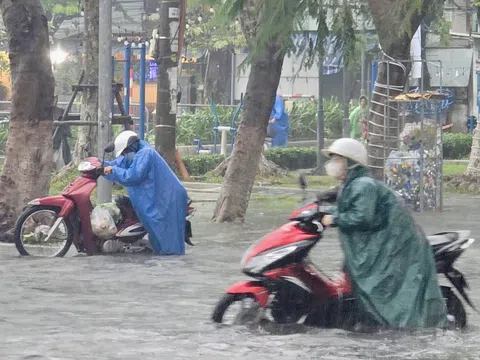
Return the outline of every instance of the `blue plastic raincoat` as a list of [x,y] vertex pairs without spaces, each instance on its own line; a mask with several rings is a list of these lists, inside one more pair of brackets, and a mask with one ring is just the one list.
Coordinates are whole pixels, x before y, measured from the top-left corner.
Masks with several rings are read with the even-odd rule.
[[113,161],[105,161],[105,165],[113,167],[111,174],[104,177],[125,187],[130,198],[135,212],[149,234],[149,241],[155,253],[161,255],[183,255],[185,251],[185,236],[187,203],[188,199],[186,190],[165,161],[146,141],[140,141],[140,145],[132,160],[122,156]]
[[270,119],[276,119],[275,123],[271,124],[272,140],[272,147],[286,147],[288,138],[289,128],[289,117],[285,110],[285,107],[283,99],[277,95],[275,101],[270,117]]

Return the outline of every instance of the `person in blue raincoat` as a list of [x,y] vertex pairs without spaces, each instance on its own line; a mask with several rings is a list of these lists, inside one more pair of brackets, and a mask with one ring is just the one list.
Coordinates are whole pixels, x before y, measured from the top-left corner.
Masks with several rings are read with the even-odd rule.
[[268,129],[267,133],[272,139],[272,147],[286,147],[288,138],[289,128],[289,117],[285,109],[285,105],[283,99],[277,94],[275,101],[270,117]]
[[140,139],[134,131],[124,131],[116,137],[114,154],[117,158],[112,162],[105,161],[105,178],[125,187],[132,203],[135,212],[149,234],[149,239],[153,252],[159,255],[185,255],[185,242],[186,219],[188,197],[185,189],[163,158],[146,142]]

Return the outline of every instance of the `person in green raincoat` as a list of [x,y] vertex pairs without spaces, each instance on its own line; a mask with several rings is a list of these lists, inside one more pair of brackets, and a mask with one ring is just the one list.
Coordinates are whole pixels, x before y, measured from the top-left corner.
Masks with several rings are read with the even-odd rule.
[[329,159],[325,165],[326,173],[342,182],[337,197],[337,206],[332,208],[332,215],[323,216],[323,226],[338,226],[341,245],[345,256],[345,264],[344,269],[351,282],[353,294],[357,302],[360,325],[364,327],[411,328],[438,327],[443,328],[447,326],[446,306],[438,282],[432,248],[421,230],[416,224],[409,212],[392,190],[370,176],[367,166],[367,151],[364,145],[357,140],[349,138],[343,138],[335,141],[324,153]]
[[365,141],[366,139],[367,118],[368,114],[367,98],[364,96],[359,97],[359,104],[351,113],[349,117],[350,123],[350,137],[361,141]]

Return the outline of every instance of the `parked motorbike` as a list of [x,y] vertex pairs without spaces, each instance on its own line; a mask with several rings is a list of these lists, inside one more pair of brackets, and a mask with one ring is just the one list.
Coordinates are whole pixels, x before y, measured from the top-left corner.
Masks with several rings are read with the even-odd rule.
[[[73,242],[78,252],[90,255],[102,253],[102,245],[104,241],[93,234],[90,217],[93,207],[89,197],[97,185],[97,181],[104,173],[103,161],[93,156],[89,156],[77,166],[81,175],[68,184],[60,195],[50,196],[31,200],[16,221],[14,237],[16,247],[21,255],[36,255],[54,257],[63,257],[67,252]],[[121,220],[116,224],[117,232],[111,240],[119,240],[127,246],[135,243],[143,238],[147,233],[137,216],[128,197],[124,196],[115,197],[115,202],[121,213]],[[191,246],[192,229],[190,220],[196,210],[189,199],[186,219],[185,242]],[[110,143],[104,150],[103,158],[114,150],[114,144]]]
[[[239,282],[228,288],[225,294],[217,304],[212,315],[212,320],[217,323],[228,323],[227,312],[234,305],[240,305],[239,311],[233,318],[234,323],[242,322],[247,315],[252,316],[252,311],[257,319],[264,317],[278,323],[302,323],[314,326],[353,329],[357,321],[355,301],[347,275],[342,272],[335,278],[330,278],[316,268],[309,258],[310,251],[322,238],[324,230],[321,221],[329,208],[321,205],[326,201],[335,201],[336,197],[334,192],[321,194],[316,201],[308,203],[292,213],[289,222],[256,242],[247,250],[241,261],[243,273],[257,280]],[[428,238],[433,250],[438,274],[444,274],[453,286],[440,286],[446,303],[449,321],[457,328],[464,328],[467,324],[467,315],[462,302],[453,289],[454,288],[473,309],[474,307],[465,291],[468,287],[464,275],[452,266],[458,258],[474,241],[469,231],[438,232]],[[307,188],[305,179],[300,180],[302,188]]]

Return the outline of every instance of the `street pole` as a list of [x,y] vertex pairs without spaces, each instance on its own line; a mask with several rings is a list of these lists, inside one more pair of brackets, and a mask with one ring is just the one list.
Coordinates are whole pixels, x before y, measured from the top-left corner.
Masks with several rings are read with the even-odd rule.
[[348,81],[348,75],[345,58],[344,57],[343,76],[343,103],[344,113],[342,130],[342,134],[344,138],[350,137],[350,127],[349,114]]
[[324,115],[323,92],[323,59],[321,58],[318,64],[318,92],[317,127],[317,165],[316,174],[320,175],[324,174],[324,160],[323,155],[320,153],[324,146]]
[[[110,132],[112,116],[111,108],[112,104],[112,47],[111,43],[112,39],[112,0],[103,0],[99,2],[99,18],[101,18],[99,32],[99,72],[98,95],[98,153],[102,154],[103,150],[110,140]],[[98,180],[97,200],[99,204],[110,202],[112,197],[112,183],[101,177]]]
[[180,19],[180,1],[170,0],[161,0],[159,7],[159,15],[158,44],[156,56],[156,60],[158,65],[157,80],[156,126],[155,137],[155,145],[157,150],[171,166],[175,163],[175,151],[177,94],[177,87],[178,65],[177,61],[178,49],[178,31]]
[[366,82],[366,60],[365,51],[362,45],[361,56],[361,96],[366,96],[366,92],[365,88]]

